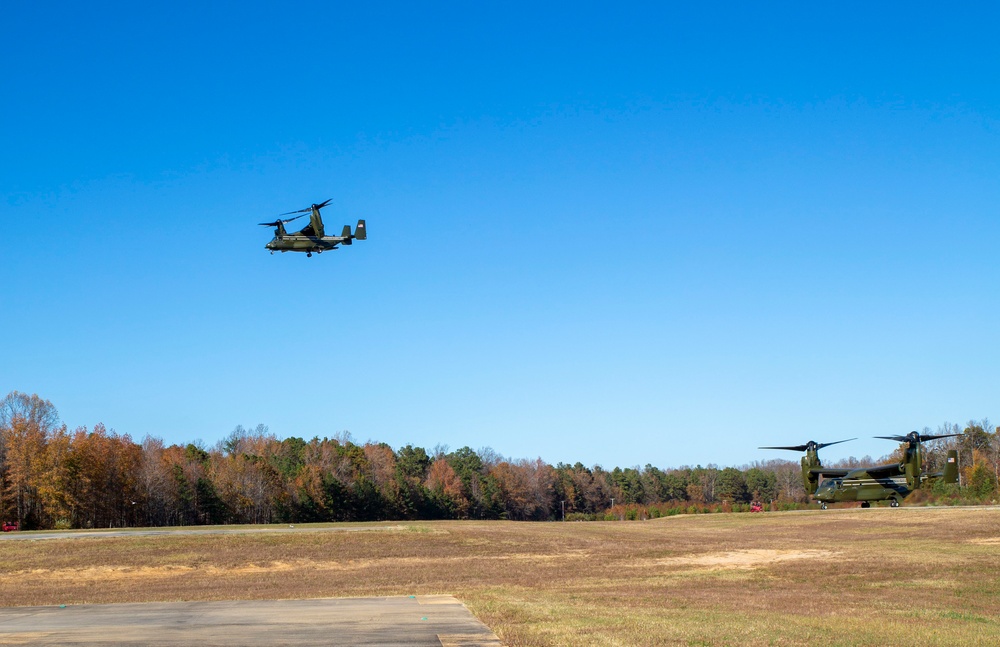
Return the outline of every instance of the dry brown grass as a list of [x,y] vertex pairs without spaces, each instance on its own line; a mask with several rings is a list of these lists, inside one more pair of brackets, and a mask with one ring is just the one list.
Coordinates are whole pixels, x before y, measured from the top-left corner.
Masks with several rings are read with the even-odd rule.
[[187,600],[248,599],[447,594],[456,595],[509,645],[758,645],[993,644],[1000,631],[1000,509],[903,509],[685,516],[642,522],[572,523],[444,522],[365,524],[365,532],[344,532],[302,525],[287,533],[105,537],[0,542],[0,606]]

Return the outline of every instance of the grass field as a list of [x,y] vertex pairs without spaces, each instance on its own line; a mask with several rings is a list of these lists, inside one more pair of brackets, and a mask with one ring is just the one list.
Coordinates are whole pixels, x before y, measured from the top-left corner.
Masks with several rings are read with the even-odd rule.
[[421,522],[301,526],[284,533],[99,537],[0,542],[0,606],[191,600],[258,599],[434,594],[454,594],[509,645],[983,645],[998,644],[1000,632],[1000,508],[903,508],[899,509],[851,509],[784,513],[689,515],[639,522],[518,523],[508,522]]

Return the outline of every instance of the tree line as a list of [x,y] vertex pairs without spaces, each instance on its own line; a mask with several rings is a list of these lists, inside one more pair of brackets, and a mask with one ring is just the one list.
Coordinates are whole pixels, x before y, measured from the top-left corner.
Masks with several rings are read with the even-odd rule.
[[[168,445],[151,435],[138,441],[100,425],[69,430],[48,400],[14,391],[0,401],[0,520],[17,522],[24,529],[124,527],[217,524],[249,524],[422,519],[493,519],[530,520],[628,518],[690,512],[745,509],[751,500],[792,507],[807,503],[798,462],[779,459],[757,462],[743,468],[708,466],[662,469],[652,466],[611,469],[505,458],[488,449],[434,447],[432,451],[410,445],[395,449],[384,443],[355,443],[347,433],[330,438],[276,438],[263,424],[251,429],[239,426],[210,449],[198,443]],[[962,433],[959,438],[927,444],[928,462],[939,461],[952,446],[960,448],[962,485],[920,494],[925,498],[937,496],[971,501],[995,498],[1000,467],[1000,431],[987,422],[943,426],[938,433]]]

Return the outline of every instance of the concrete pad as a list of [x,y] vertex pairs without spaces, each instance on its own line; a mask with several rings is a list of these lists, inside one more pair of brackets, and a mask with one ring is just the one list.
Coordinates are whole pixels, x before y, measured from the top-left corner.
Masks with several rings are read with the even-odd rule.
[[500,647],[501,643],[493,632],[472,615],[465,606],[452,596],[418,596],[377,598],[157,603],[0,608],[0,645],[60,645],[75,646],[114,645],[185,646],[191,645],[248,646],[278,645],[295,646],[333,645],[353,646],[358,645],[458,647]]

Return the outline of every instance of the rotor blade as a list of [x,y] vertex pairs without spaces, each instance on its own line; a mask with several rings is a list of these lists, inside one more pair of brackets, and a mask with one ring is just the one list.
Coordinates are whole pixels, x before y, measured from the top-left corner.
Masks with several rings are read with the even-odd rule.
[[839,444],[839,443],[851,441],[857,439],[855,438],[851,438],[853,439],[849,439],[827,443],[823,443],[817,444],[817,450],[835,444]]
[[259,225],[264,226],[277,226],[283,223],[287,223],[297,219],[303,217],[304,214],[291,218],[285,219],[280,219],[273,222],[267,223],[258,223]]
[[893,436],[878,436],[874,438],[893,440],[900,442],[906,442],[912,444],[917,443],[921,443],[933,440],[944,438],[961,436],[963,434],[934,434],[922,435],[915,431],[905,436],[901,436],[897,435]]
[[306,208],[298,210],[287,212],[281,214],[277,214],[280,216],[301,213],[306,213],[311,211],[311,207],[307,208]]
[[945,434],[941,435],[920,435],[920,442],[923,442],[942,438],[962,436],[964,434]]
[[852,437],[852,439],[848,439],[826,443],[816,443],[813,441],[802,445],[792,446],[760,447],[758,449],[774,449],[794,451],[807,451],[811,444],[817,450],[821,449],[828,446],[857,439]]
[[332,198],[327,200],[320,204],[315,204],[310,208],[314,208],[318,210],[321,209],[329,204],[332,200]]

